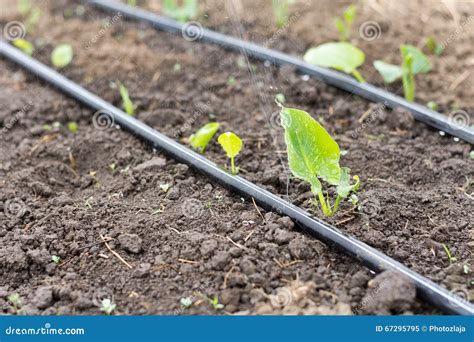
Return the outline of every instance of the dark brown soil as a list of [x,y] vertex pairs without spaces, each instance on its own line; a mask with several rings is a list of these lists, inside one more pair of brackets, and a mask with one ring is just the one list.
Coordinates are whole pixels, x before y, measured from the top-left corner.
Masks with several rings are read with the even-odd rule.
[[[6,61],[1,61],[0,122],[5,132],[1,134],[0,169],[0,305],[3,313],[15,313],[6,296],[18,292],[22,299],[22,314],[99,314],[99,300],[112,296],[119,314],[352,314],[430,314],[434,309],[416,300],[413,285],[390,272],[375,277],[355,261],[294,229],[290,219],[262,211],[182,165],[155,151],[120,129],[97,129],[91,122],[93,113]],[[287,168],[285,147],[273,97],[283,92],[289,105],[307,110],[327,128],[347,153],[341,161],[363,180],[357,208],[346,202],[329,222],[460,295],[472,299],[473,193],[474,162],[469,159],[470,146],[417,123],[406,112],[377,110],[374,104],[296,74],[290,67],[275,68],[208,45],[194,43],[121,19],[109,27],[100,22],[109,15],[87,8],[83,15],[77,2],[39,2],[44,12],[37,27],[28,37],[37,47],[34,57],[48,64],[53,46],[66,42],[74,46],[75,59],[62,73],[119,107],[121,98],[110,83],[118,79],[127,86],[138,111],[136,117],[171,137],[182,139],[210,120],[220,121],[223,131],[232,130],[244,139],[245,149],[237,159],[242,176],[323,217],[310,203],[309,186],[292,178]],[[418,44],[425,35],[436,33],[445,38],[455,27],[448,11],[436,5],[425,7],[430,25],[409,26],[416,13],[400,4],[398,21],[394,23],[369,6],[363,6],[353,35],[358,35],[358,25],[368,20],[381,21],[383,38],[370,42],[355,38],[371,60],[381,58],[397,61],[396,49],[401,41]],[[469,31],[458,35],[434,64],[434,71],[418,81],[418,101],[435,100],[446,113],[454,106],[473,113],[472,78],[468,78],[450,92],[448,79],[459,79],[472,61],[469,40],[474,35]],[[226,7],[216,1],[202,1],[202,23],[217,30],[260,42],[273,38],[277,28],[262,14],[270,10],[257,2],[242,1],[242,7]],[[303,14],[272,42],[271,46],[300,55],[308,46],[337,38],[331,19],[342,11],[344,4],[332,2],[314,9],[308,2],[297,2],[293,10]],[[20,18],[12,1],[1,0],[0,25]],[[208,158],[222,165],[228,162],[215,143],[205,152]],[[129,269],[105,247],[100,235],[109,240],[109,245],[133,267]],[[472,5],[461,3],[457,12],[461,19],[472,13]],[[378,80],[369,63],[362,70],[368,80],[377,84]],[[216,295],[225,308],[216,311],[206,298]],[[74,135],[64,127],[70,120],[79,122],[79,131]],[[190,296],[195,304],[184,310],[179,300]],[[456,261],[450,264],[442,244],[448,246]],[[61,123],[61,127],[45,132],[43,124]],[[363,122],[358,121],[369,108],[376,111]],[[160,10],[151,0],[144,7]],[[52,255],[61,257],[59,264],[52,262]],[[169,184],[167,193],[159,186]]]

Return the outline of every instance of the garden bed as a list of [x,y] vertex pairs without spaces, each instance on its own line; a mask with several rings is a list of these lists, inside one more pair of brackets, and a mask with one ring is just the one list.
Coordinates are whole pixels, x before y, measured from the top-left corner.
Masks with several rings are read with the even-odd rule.
[[[1,176],[4,206],[15,201],[25,210],[19,215],[2,217],[1,246],[2,296],[18,291],[31,313],[98,313],[97,297],[113,294],[118,313],[137,314],[176,313],[183,297],[195,296],[200,302],[182,313],[215,313],[201,295],[217,295],[226,308],[219,312],[319,314],[433,312],[400,290],[408,286],[389,274],[368,284],[373,276],[353,260],[294,230],[290,220],[262,211],[263,218],[251,202],[241,200],[201,176],[153,151],[122,131],[95,129],[90,119],[92,113],[7,62],[0,62],[7,71],[1,76],[3,109],[0,114],[5,126],[20,108],[26,108],[19,122],[2,137]],[[224,130],[233,130],[243,138],[245,146],[237,161],[243,177],[311,211],[309,186],[293,179],[289,181],[283,136],[273,100],[276,93],[285,94],[288,105],[306,109],[327,128],[347,153],[341,162],[362,178],[360,211],[346,203],[330,222],[447,288],[472,298],[471,275],[463,265],[471,265],[472,231],[472,185],[465,181],[474,174],[469,145],[446,137],[413,120],[403,111],[380,111],[374,121],[359,123],[360,116],[375,105],[312,80],[304,80],[289,67],[273,68],[251,60],[250,72],[242,56],[208,45],[189,42],[122,19],[105,30],[101,22],[105,14],[88,8],[84,15],[63,16],[66,10],[77,10],[77,3],[49,4],[32,39],[42,37],[44,45],[33,56],[48,64],[52,47],[64,41],[73,45],[76,58],[62,73],[119,107],[119,94],[109,83],[118,79],[127,86],[137,107],[137,118],[171,137],[186,137],[210,120],[219,120]],[[202,23],[228,33],[250,32],[248,38],[259,41],[273,36],[271,26],[242,13],[240,23],[220,23],[213,15],[224,10],[210,4]],[[292,39],[293,26],[274,42],[279,49],[301,53],[307,46],[332,38],[315,34],[313,38]],[[445,109],[456,103],[472,113],[468,85],[436,99]],[[442,82],[443,74],[436,72],[418,85],[421,103]],[[65,129],[44,133],[43,123],[79,121],[79,132],[74,135]],[[439,62],[439,71],[454,67],[447,58],[469,44],[461,37]],[[131,271],[111,255],[101,241],[100,234],[116,239],[109,244],[133,266]],[[205,157],[224,165],[227,160],[217,146],[210,146]],[[446,244],[458,261],[451,265],[441,245]],[[374,44],[363,48],[370,57],[381,47]],[[62,257],[59,266],[50,261],[52,254]],[[340,12],[343,5],[331,5],[333,16]],[[171,184],[169,192],[160,191],[160,184]],[[289,292],[295,303],[284,303]],[[2,23],[17,18],[13,15],[2,19]],[[374,292],[378,282],[387,285]],[[294,23],[297,31],[304,17]]]

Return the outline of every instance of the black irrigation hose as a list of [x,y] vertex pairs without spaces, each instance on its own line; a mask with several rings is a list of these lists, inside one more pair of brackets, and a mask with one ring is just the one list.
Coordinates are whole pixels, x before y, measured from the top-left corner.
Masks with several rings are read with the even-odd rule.
[[349,255],[355,258],[376,272],[387,270],[395,270],[409,278],[417,287],[420,297],[446,312],[454,314],[470,315],[474,314],[474,306],[450,292],[375,249],[356,239],[345,234],[336,228],[312,216],[307,212],[289,203],[275,195],[238,176],[233,176],[199,154],[169,138],[129,115],[38,61],[28,56],[4,41],[0,40],[0,55],[17,64],[65,93],[97,111],[95,115],[99,113],[108,115],[114,122],[173,158],[190,166],[197,171],[216,181],[231,190],[247,198],[254,198],[257,203],[264,208],[289,217],[301,228],[321,240],[340,249]]
[[244,52],[257,59],[268,61],[276,65],[290,64],[303,73],[309,75],[323,82],[375,102],[383,103],[385,107],[394,108],[401,107],[411,112],[415,119],[468,142],[474,145],[474,131],[466,125],[461,125],[448,117],[419,104],[410,102],[401,97],[367,83],[360,83],[343,73],[309,64],[299,58],[274,50],[267,48],[204,28],[200,24],[193,22],[183,24],[169,18],[160,16],[150,12],[126,5],[116,1],[104,0],[90,0],[89,3],[105,10],[121,12],[125,17],[145,22],[157,29],[174,33],[179,33],[193,41],[202,41],[216,44],[228,49]]

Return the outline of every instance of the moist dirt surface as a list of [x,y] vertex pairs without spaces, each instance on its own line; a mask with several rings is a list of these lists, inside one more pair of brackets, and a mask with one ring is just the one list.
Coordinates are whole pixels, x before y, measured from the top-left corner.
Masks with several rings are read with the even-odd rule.
[[[417,299],[414,284],[389,271],[376,276],[356,261],[298,230],[290,219],[255,207],[251,200],[241,198],[112,125],[102,125],[97,115],[11,63],[0,59],[0,309],[2,314],[102,314],[99,307],[105,297],[117,304],[114,314],[431,314],[440,312]],[[135,105],[137,118],[180,142],[209,120],[221,122],[221,132],[234,131],[244,140],[244,149],[236,160],[242,176],[301,207],[390,256],[465,299],[474,299],[472,270],[474,161],[468,157],[472,146],[418,123],[402,110],[389,110],[298,74],[290,67],[278,68],[211,45],[190,42],[177,35],[155,31],[143,24],[126,21],[119,13],[105,13],[73,1],[37,1],[43,15],[25,37],[36,45],[33,56],[49,66],[51,49],[62,42],[74,46],[74,61],[60,72],[115,105],[122,106],[115,80],[125,84]],[[443,113],[462,110],[469,122],[474,108],[472,78],[464,74],[472,69],[473,5],[461,2],[451,9],[438,2],[413,3],[373,2],[360,5],[351,40],[365,51],[368,59],[361,72],[369,82],[384,86],[370,63],[376,59],[399,63],[399,43],[408,43],[422,47],[425,36],[436,35],[441,42],[451,37],[441,57],[431,56],[434,71],[417,79],[417,102],[436,101]],[[283,132],[274,98],[279,92],[285,95],[287,105],[309,111],[335,138],[344,152],[341,163],[362,179],[358,205],[345,201],[336,215],[326,219],[313,204],[309,186],[292,177],[288,169]],[[348,3],[295,1],[287,25],[279,31],[272,22],[270,3],[244,1],[201,1],[199,21],[207,27],[301,56],[308,47],[338,38],[333,22]],[[12,21],[25,22],[13,1],[1,0],[1,27]],[[226,168],[229,163],[215,141],[207,148],[206,157]],[[361,24],[374,21],[380,26],[380,36],[372,41],[359,32]],[[137,5],[161,13],[159,2],[139,1]],[[7,300],[11,294],[20,294],[21,304],[17,308]],[[78,122],[77,134],[66,129],[70,121]],[[394,84],[389,90],[402,94],[401,84]],[[223,307],[212,305],[214,295]],[[449,260],[444,245],[455,259]]]

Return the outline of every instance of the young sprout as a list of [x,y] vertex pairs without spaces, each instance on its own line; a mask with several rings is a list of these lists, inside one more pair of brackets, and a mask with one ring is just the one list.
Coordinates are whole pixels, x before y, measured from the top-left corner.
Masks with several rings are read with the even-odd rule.
[[401,45],[400,50],[402,57],[402,65],[400,66],[387,63],[380,60],[374,61],[373,65],[382,76],[385,83],[391,83],[399,79],[402,79],[403,83],[405,98],[409,101],[413,101],[415,94],[415,87],[414,76],[420,73],[428,73],[431,69],[431,64],[429,58],[419,49],[410,45]]
[[71,45],[67,44],[62,44],[58,46],[52,51],[51,58],[52,64],[57,68],[63,68],[71,63],[71,62],[73,58],[73,50]]
[[190,297],[183,297],[185,298],[181,298],[180,301],[181,305],[185,308],[188,308],[192,306],[193,302],[192,298]]
[[24,39],[22,39],[20,38],[13,41],[13,45],[28,55],[32,55],[34,51],[34,47],[33,44]]
[[21,313],[22,301],[20,295],[17,293],[13,293],[15,294],[12,294],[7,297],[7,301],[11,304],[16,314],[20,314]]
[[18,9],[21,15],[25,18],[24,23],[25,21],[26,30],[27,32],[31,32],[33,28],[37,23],[42,13],[39,7],[34,7],[29,0],[19,0],[18,5]]
[[431,53],[437,55],[435,56],[440,56],[444,50],[444,49],[443,45],[439,44],[434,36],[431,36],[426,39],[426,43],[425,44],[428,49]]
[[208,299],[210,303],[213,307],[216,310],[220,310],[224,308],[224,305],[220,303],[219,302],[218,298],[215,294],[212,299],[210,298],[208,298]]
[[104,312],[106,315],[110,315],[116,308],[116,304],[113,303],[110,299],[106,298],[101,301],[101,304],[100,311]]
[[161,190],[165,193],[167,193],[171,186],[169,183],[163,183],[165,184],[160,184],[159,186]]
[[474,150],[473,150],[471,151],[470,152],[469,157],[471,158],[469,159],[474,159]]
[[345,42],[330,42],[320,45],[315,48],[311,48],[304,54],[304,60],[308,63],[320,66],[336,69],[352,75],[360,82],[366,82],[362,76],[356,69],[363,64],[365,60],[365,55],[363,51],[349,43]]
[[216,122],[211,122],[201,127],[195,134],[191,135],[189,139],[189,143],[193,148],[197,150],[201,153],[203,153],[211,140],[218,130],[220,125]]
[[119,81],[116,82],[117,86],[118,84],[120,94],[122,101],[122,106],[126,113],[132,116],[134,115],[135,107],[133,103],[130,98],[128,89]]
[[278,28],[283,28],[288,20],[289,14],[289,0],[272,0],[272,6],[276,24]]
[[[340,152],[339,146],[322,126],[307,113],[301,110],[285,107],[281,105],[281,121],[285,130],[285,141],[287,146],[289,167],[294,176],[310,183],[313,194],[318,197],[323,214],[327,216],[332,216],[337,210],[341,201],[348,197],[350,193],[356,192],[361,184],[358,176],[353,176],[355,183],[351,185],[350,168],[339,166]],[[325,198],[320,179],[336,187],[337,196],[333,205],[331,205],[329,197]]]
[[51,259],[55,264],[59,264],[61,259],[60,257],[56,255],[52,255]]
[[285,104],[286,99],[284,95],[285,94],[279,93],[277,94],[276,94],[275,98],[277,102],[283,105],[284,104]]
[[177,63],[175,63],[173,67],[174,72],[176,73],[180,73],[181,71],[181,64]]
[[448,246],[446,244],[442,244],[444,250],[448,258],[450,264],[451,264],[457,261],[457,258],[453,257]]
[[177,0],[164,0],[163,2],[164,10],[165,14],[170,17],[182,22],[185,22],[193,18],[197,17],[198,13],[198,0],[183,0],[180,7]]
[[465,274],[469,274],[470,270],[470,266],[468,264],[464,264],[463,267],[463,273]]
[[430,102],[426,103],[426,106],[430,109],[434,111],[438,111],[439,107],[437,103],[433,101],[428,101]]
[[77,133],[78,129],[78,124],[75,122],[69,122],[67,126],[68,130],[72,133],[74,134]]
[[222,134],[218,138],[218,142],[222,147],[231,161],[231,171],[233,175],[238,174],[238,168],[235,167],[235,163],[234,159],[236,155],[238,155],[242,148],[243,143],[241,139],[235,134],[231,132],[227,132]]
[[355,19],[357,10],[356,6],[351,4],[347,7],[343,13],[342,18],[336,18],[335,20],[335,24],[338,31],[339,31],[340,41],[345,41],[349,40],[350,37],[352,24]]
[[226,83],[228,84],[226,85],[232,86],[236,85],[237,82],[235,77],[233,76],[229,76]]

